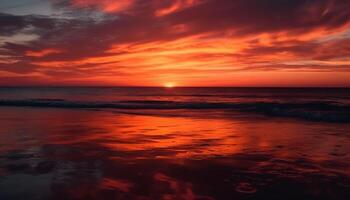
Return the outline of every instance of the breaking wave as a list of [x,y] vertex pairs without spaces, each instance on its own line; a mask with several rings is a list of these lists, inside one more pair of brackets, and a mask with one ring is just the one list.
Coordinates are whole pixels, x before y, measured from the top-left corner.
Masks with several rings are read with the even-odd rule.
[[259,113],[270,116],[287,117],[297,118],[314,121],[339,122],[350,122],[350,106],[338,104],[335,102],[299,102],[295,103],[291,102],[250,102],[246,103],[214,102],[187,102],[147,100],[127,101],[105,102],[100,101],[96,102],[78,101],[71,101],[60,99],[27,99],[25,100],[0,100],[0,106],[21,107],[63,108],[78,109],[165,109],[213,109],[232,110],[237,111]]

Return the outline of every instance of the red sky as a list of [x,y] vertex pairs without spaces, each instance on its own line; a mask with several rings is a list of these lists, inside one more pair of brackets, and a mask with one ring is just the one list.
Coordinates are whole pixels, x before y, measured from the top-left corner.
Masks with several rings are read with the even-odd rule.
[[226,0],[51,0],[44,1],[30,0],[4,0],[0,5],[0,85],[113,85],[162,86],[170,83],[179,86],[342,86],[350,87],[350,1],[342,0]]

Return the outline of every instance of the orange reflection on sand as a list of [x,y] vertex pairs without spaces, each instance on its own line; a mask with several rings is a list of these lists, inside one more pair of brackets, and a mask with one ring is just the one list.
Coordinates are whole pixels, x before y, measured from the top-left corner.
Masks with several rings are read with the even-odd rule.
[[[128,157],[123,155],[131,155],[130,159],[162,158],[179,159],[187,158],[196,159],[201,159],[213,157],[222,157],[242,154],[249,152],[253,153],[273,155],[280,158],[291,158],[300,157],[300,155],[306,155],[316,161],[325,161],[331,159],[331,154],[335,145],[341,141],[334,139],[333,135],[322,135],[328,139],[316,140],[314,130],[306,124],[300,124],[292,123],[288,121],[275,121],[257,120],[253,123],[246,123],[241,119],[234,117],[235,113],[230,113],[230,116],[224,117],[215,117],[215,113],[209,112],[198,113],[196,118],[175,116],[169,116],[169,110],[164,114],[154,115],[123,115],[105,114],[95,116],[89,120],[88,126],[97,127],[104,132],[81,135],[66,142],[93,142],[115,152],[122,152],[122,155],[114,155],[113,158],[117,159],[121,158],[124,159]],[[181,111],[172,111],[176,113]]]
[[101,183],[100,187],[103,189],[115,189],[124,192],[129,192],[130,190],[133,186],[133,184],[127,181],[114,179],[108,178],[104,178]]
[[235,137],[237,128],[234,123],[223,120],[215,119],[211,119],[209,124],[206,119],[196,119],[176,117],[133,116],[126,115],[118,118],[118,122],[122,124],[130,122],[134,122],[129,126],[118,126],[107,136],[115,139],[117,142],[105,143],[110,148],[125,151],[151,151],[160,152],[165,151],[170,152],[170,154],[162,155],[162,153],[156,155],[157,158],[168,157],[173,157],[182,158],[198,156],[225,155],[237,152],[238,146],[234,144],[242,143],[242,137]]
[[[228,157],[245,154],[265,154],[272,157],[291,159],[306,156],[314,161],[321,162],[343,156],[344,159],[348,159],[350,155],[345,153],[350,150],[344,138],[349,126],[345,125],[322,124],[301,122],[297,123],[289,119],[281,120],[269,120],[262,118],[240,118],[238,113],[217,113],[213,111],[198,112],[194,113],[187,111],[146,111],[150,115],[113,113],[114,112],[71,111],[50,109],[39,112],[32,112],[28,108],[24,113],[22,108],[8,113],[4,108],[3,113],[9,120],[3,120],[0,129],[0,152],[4,152],[19,149],[26,149],[34,145],[46,144],[55,145],[67,145],[76,148],[83,146],[91,150],[81,152],[86,156],[90,156],[103,154],[112,159],[125,159],[129,160],[161,158],[178,159],[202,159],[216,157]],[[18,118],[21,123],[21,130],[35,130],[34,132],[12,131],[18,122],[9,119]],[[45,123],[39,119],[46,119]],[[39,131],[35,127],[42,127]],[[9,136],[9,132],[14,133]]]

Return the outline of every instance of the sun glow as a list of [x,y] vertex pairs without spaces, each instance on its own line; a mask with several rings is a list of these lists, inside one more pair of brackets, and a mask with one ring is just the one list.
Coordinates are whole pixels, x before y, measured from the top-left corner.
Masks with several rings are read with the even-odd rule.
[[170,82],[169,83],[165,83],[164,86],[164,87],[168,88],[172,88],[175,87],[175,84]]

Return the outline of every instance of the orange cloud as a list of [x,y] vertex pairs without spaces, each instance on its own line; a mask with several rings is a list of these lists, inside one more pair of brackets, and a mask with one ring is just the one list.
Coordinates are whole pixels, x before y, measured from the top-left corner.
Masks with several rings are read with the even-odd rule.
[[134,3],[134,0],[72,0],[72,5],[76,7],[82,8],[91,7],[96,7],[102,10],[102,11],[110,13],[117,12],[125,11],[127,9]]
[[[187,85],[204,85],[208,82],[220,85],[240,84],[247,85],[250,81],[255,84],[271,83],[277,84],[280,77],[290,80],[296,74],[290,72],[330,71],[329,66],[333,66],[333,70],[340,70],[350,64],[349,60],[315,60],[312,56],[319,56],[332,46],[340,46],[331,42],[316,46],[297,47],[305,42],[304,34],[294,38],[283,33],[269,34],[264,34],[243,38],[231,38],[229,34],[221,33],[222,37],[215,37],[218,33],[209,33],[190,36],[168,41],[156,41],[137,43],[112,44],[102,55],[82,59],[66,61],[38,61],[31,63],[44,68],[60,68],[64,70],[73,68],[84,74],[94,74],[95,79],[111,82],[117,78],[127,84],[132,80],[139,80],[138,85],[162,85],[169,82],[175,83],[180,86]],[[298,81],[311,84],[308,80],[317,81],[309,77]],[[280,71],[279,75],[274,75],[273,71]],[[268,76],[268,79],[258,76]],[[300,53],[301,49],[307,53]],[[313,40],[320,38],[316,36]],[[340,52],[344,51],[338,47]]]
[[26,51],[25,55],[31,57],[42,57],[52,54],[56,54],[61,53],[64,51],[57,49],[42,49],[44,50],[34,51]]
[[173,13],[186,8],[194,5],[200,2],[198,1],[200,0],[175,0],[167,7],[158,9],[155,13],[156,16],[159,17]]

